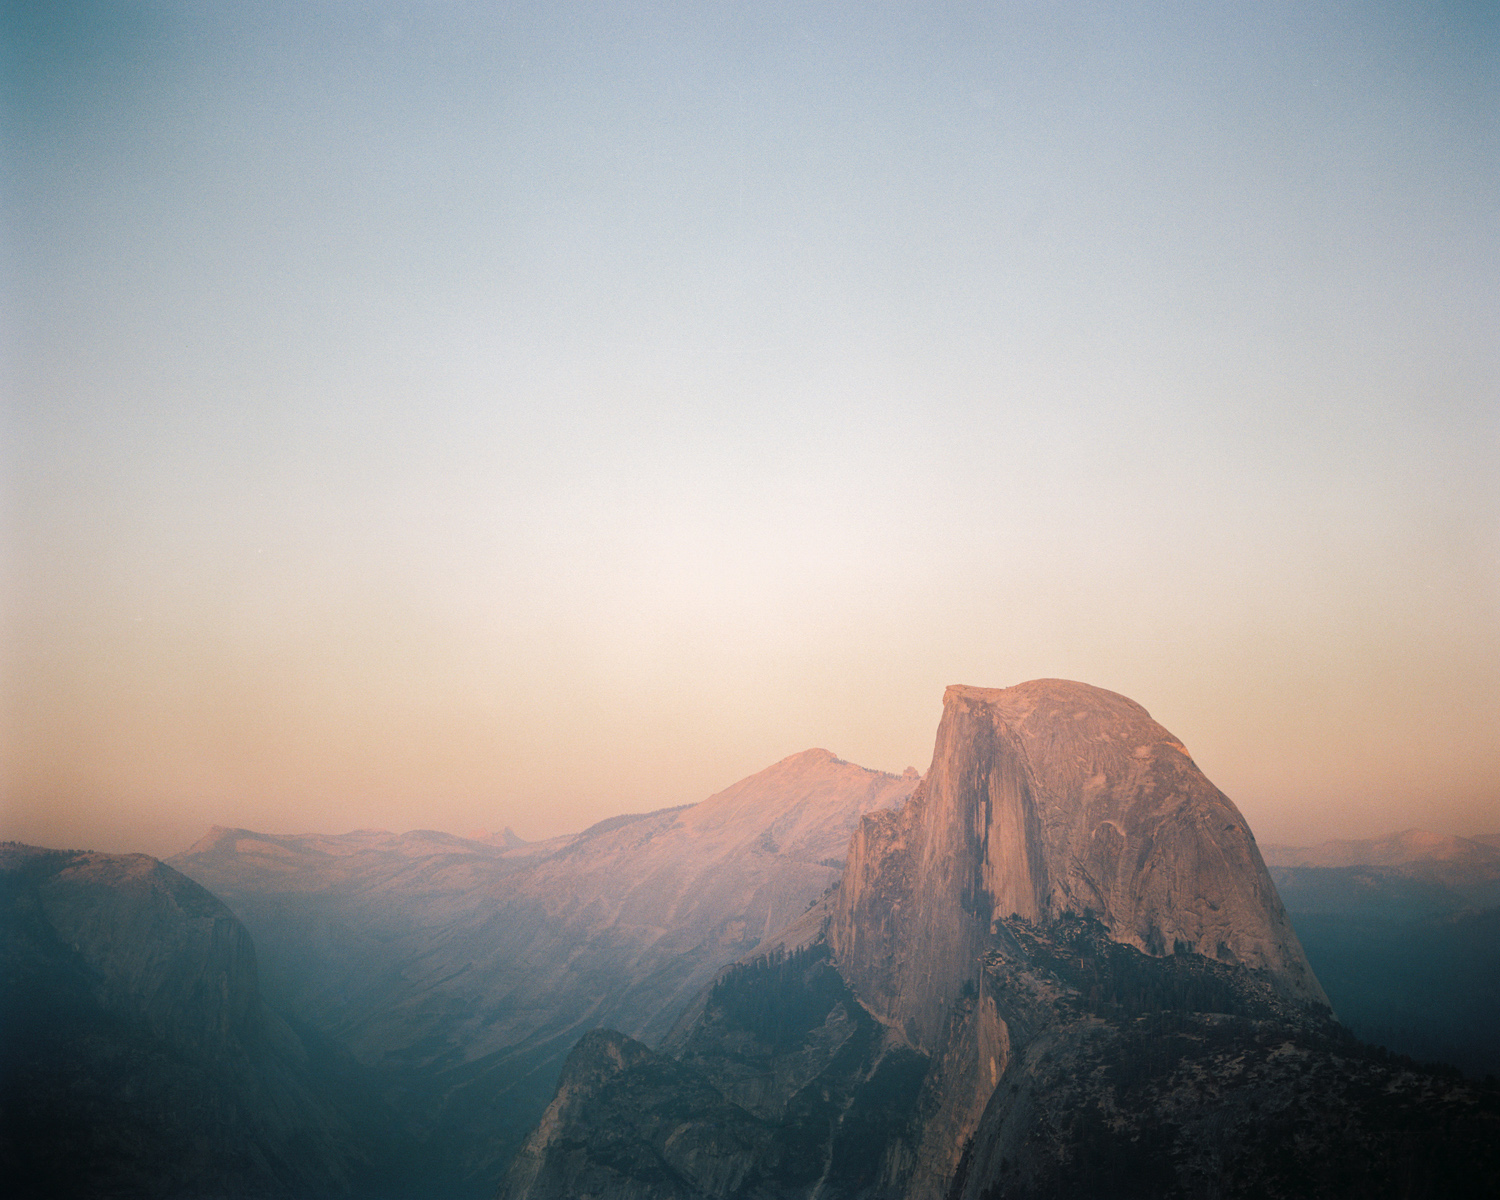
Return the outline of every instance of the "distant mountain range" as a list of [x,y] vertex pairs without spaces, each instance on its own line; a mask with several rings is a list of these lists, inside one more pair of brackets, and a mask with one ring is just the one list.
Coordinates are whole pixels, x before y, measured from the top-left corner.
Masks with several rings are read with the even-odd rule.
[[1406,866],[1419,863],[1452,863],[1477,867],[1500,867],[1500,834],[1468,838],[1437,834],[1413,828],[1376,839],[1354,840],[1332,840],[1308,847],[1269,844],[1261,847],[1267,866],[1336,868],[1356,866]]
[[1500,834],[1461,838],[1412,829],[1377,839],[1327,842],[1311,847],[1265,846],[1266,860],[1300,938],[1341,1020],[1363,1038],[1417,1058],[1455,1063],[1474,1076],[1500,1072],[1500,915]]

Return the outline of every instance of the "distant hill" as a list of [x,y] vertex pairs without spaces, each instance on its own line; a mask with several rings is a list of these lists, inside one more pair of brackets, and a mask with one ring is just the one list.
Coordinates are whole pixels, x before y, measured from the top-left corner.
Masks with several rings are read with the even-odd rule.
[[1260,847],[1267,866],[1308,867],[1391,866],[1441,862],[1472,865],[1500,865],[1500,835],[1495,835],[1494,843],[1487,843],[1484,838],[1462,838],[1414,828],[1375,839],[1355,840],[1332,840],[1308,847],[1268,845]]
[[469,834],[468,839],[496,846],[503,849],[511,849],[526,845],[526,840],[521,838],[508,826],[499,831],[481,831]]

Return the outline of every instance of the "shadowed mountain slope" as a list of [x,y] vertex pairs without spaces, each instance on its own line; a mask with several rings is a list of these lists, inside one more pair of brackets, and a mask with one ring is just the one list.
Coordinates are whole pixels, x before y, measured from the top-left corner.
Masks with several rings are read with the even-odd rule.
[[819,749],[792,756],[694,806],[612,818],[575,835],[508,848],[444,834],[355,833],[338,837],[277,837],[218,829],[173,864],[224,897],[254,932],[267,964],[268,991],[300,1021],[345,1044],[361,1062],[386,1072],[432,1155],[433,1169],[456,1171],[455,1188],[488,1189],[546,1103],[565,1055],[581,1033],[607,1023],[648,1042],[663,1035],[684,1005],[721,969],[801,914],[837,880],[852,830],[862,815],[904,803],[918,779],[867,770]]

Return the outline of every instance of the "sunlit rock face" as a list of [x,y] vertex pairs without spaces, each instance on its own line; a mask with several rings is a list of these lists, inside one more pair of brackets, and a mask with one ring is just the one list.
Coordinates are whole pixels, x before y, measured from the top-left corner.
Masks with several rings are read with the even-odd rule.
[[1000,919],[1013,916],[1047,923],[1066,914],[1095,917],[1117,941],[1159,956],[1180,949],[1265,972],[1288,998],[1327,1004],[1294,934],[1245,821],[1232,803],[1201,774],[1184,746],[1137,704],[1103,689],[1061,680],[1039,680],[1004,689],[949,687],[930,772],[907,807],[863,821],[853,840],[828,935],[836,960],[863,1003],[930,1053],[950,1006],[974,973]]
[[160,1197],[340,1195],[352,1189],[365,1160],[347,1118],[323,1094],[298,1036],[260,1002],[254,947],[246,930],[225,905],[197,884],[149,856],[59,851],[9,844],[0,847],[0,1080],[0,1157],[10,1194],[18,1196],[133,1195]]

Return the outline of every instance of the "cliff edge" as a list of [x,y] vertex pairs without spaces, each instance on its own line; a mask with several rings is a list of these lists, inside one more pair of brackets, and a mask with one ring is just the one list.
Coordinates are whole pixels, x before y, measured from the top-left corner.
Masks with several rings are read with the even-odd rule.
[[931,768],[904,809],[865,817],[854,836],[827,937],[836,960],[862,1002],[930,1054],[949,1008],[975,972],[1001,921],[1012,916],[1043,924],[1070,914],[1102,921],[1112,939],[1156,956],[1186,951],[1264,972],[1286,998],[1326,1007],[1327,1001],[1299,945],[1249,828],[1236,807],[1198,770],[1185,746],[1133,701],[1099,687],[1049,678],[1000,689],[948,687]]

